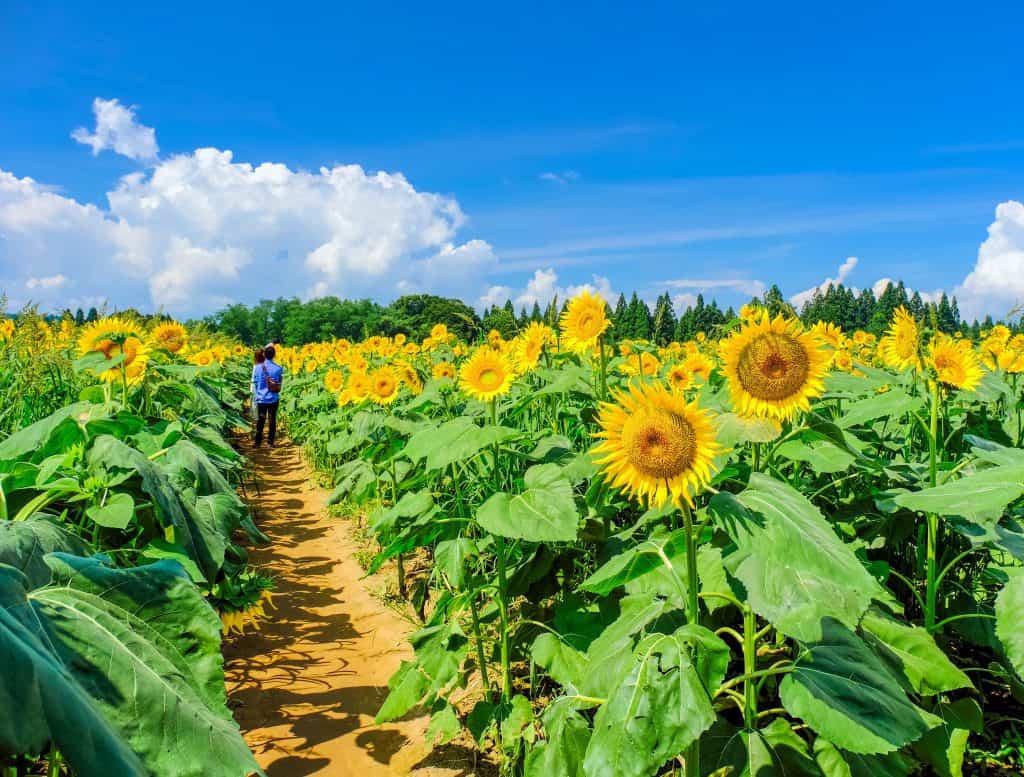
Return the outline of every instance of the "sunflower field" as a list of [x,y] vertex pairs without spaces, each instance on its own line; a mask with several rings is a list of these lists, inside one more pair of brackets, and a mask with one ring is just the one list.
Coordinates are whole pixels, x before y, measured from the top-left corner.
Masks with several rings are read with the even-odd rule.
[[433,744],[470,739],[509,775],[605,777],[764,775],[888,776],[1020,773],[1024,719],[1024,402],[1024,336],[997,325],[976,342],[951,336],[899,309],[883,337],[813,325],[751,305],[720,330],[666,347],[616,340],[603,300],[584,294],[571,301],[559,321],[534,322],[509,341],[493,331],[484,343],[464,344],[439,324],[422,343],[401,336],[317,343],[280,351],[292,382],[282,401],[291,434],[334,487],[332,501],[364,517],[378,550],[368,570],[388,574],[421,624],[409,637],[414,654],[391,679],[378,723],[426,710]]
[[224,435],[247,422],[240,414],[250,371],[247,348],[192,333],[171,320],[151,325],[116,315],[78,328],[71,319],[53,322],[28,313],[0,320],[0,614],[0,771],[3,777],[26,775],[218,775],[238,777],[260,771],[227,707],[221,651],[222,632],[250,627],[266,615],[272,583],[247,565],[245,543],[264,543],[238,491],[246,486],[246,464]]

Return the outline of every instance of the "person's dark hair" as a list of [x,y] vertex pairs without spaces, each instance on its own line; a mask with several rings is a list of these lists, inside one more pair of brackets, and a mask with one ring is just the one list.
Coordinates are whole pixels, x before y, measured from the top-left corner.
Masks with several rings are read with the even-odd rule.
[[269,345],[263,349],[263,353],[266,359],[273,360],[276,354],[276,350],[273,345]]
[[254,356],[254,364],[260,364],[264,363],[266,357],[265,352],[263,348],[255,349]]

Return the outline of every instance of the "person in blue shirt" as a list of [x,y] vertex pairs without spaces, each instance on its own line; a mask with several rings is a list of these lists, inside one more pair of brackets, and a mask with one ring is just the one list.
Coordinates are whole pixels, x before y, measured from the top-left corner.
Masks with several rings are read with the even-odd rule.
[[[252,379],[253,394],[257,409],[257,420],[255,436],[255,447],[262,446],[265,425],[267,428],[267,441],[270,448],[275,448],[277,420],[277,413],[283,376],[283,367],[273,361],[277,353],[273,345],[256,351]],[[270,390],[273,383],[277,391]]]

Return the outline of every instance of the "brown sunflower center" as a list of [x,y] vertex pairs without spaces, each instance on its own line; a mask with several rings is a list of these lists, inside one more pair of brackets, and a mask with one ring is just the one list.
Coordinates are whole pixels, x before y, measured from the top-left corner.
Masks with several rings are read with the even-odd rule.
[[636,412],[623,424],[622,435],[623,446],[631,464],[646,475],[659,479],[669,479],[685,473],[693,463],[696,453],[696,433],[692,426],[684,417],[662,409]]
[[767,333],[757,337],[744,348],[740,356],[737,367],[740,383],[747,392],[758,399],[770,401],[786,399],[799,392],[805,385],[810,369],[809,357],[803,345],[794,336],[778,333]]

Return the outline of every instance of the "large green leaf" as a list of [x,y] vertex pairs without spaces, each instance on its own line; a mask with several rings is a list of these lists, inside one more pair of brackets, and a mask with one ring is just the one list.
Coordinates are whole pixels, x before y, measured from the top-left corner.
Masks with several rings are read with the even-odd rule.
[[953,664],[925,629],[901,622],[877,609],[872,609],[862,618],[861,627],[866,642],[897,676],[903,676],[909,686],[915,693],[925,696],[931,696],[961,688],[971,688],[972,684],[968,676]]
[[404,455],[415,462],[425,459],[427,470],[441,469],[455,462],[463,461],[477,454],[486,448],[520,434],[517,430],[501,426],[488,425],[481,427],[471,418],[461,416],[436,427],[424,429],[411,436],[403,451]]
[[90,507],[86,511],[87,517],[101,527],[123,530],[129,525],[134,516],[135,504],[131,495],[124,492],[117,492],[109,495],[104,503]]
[[649,594],[637,594],[624,597],[619,601],[620,611],[618,617],[605,628],[590,644],[587,649],[588,670],[580,680],[580,690],[583,695],[604,698],[611,694],[622,665],[630,659],[637,637],[651,624],[670,609],[668,602],[660,597]]
[[12,461],[22,459],[30,459],[38,462],[55,453],[61,452],[72,443],[84,439],[78,420],[82,414],[91,414],[96,406],[88,402],[78,402],[60,409],[54,413],[12,434],[0,443],[0,461]]
[[453,539],[439,542],[434,549],[434,555],[435,569],[446,576],[450,585],[457,590],[461,589],[466,581],[467,561],[478,554],[477,546],[475,540],[467,537],[458,537]]
[[48,557],[61,584],[31,591],[28,598],[58,656],[100,706],[106,716],[153,773],[173,777],[240,777],[260,771],[225,705],[216,616],[177,564],[168,561],[130,570],[105,569],[94,560],[57,555]]
[[910,774],[913,768],[913,762],[899,752],[877,755],[865,755],[849,753],[838,748],[826,739],[820,737],[815,740],[814,747],[815,758],[825,777],[905,777]]
[[843,415],[838,422],[839,426],[845,428],[866,423],[881,418],[899,418],[908,413],[915,411],[924,405],[924,399],[919,396],[911,396],[898,389],[893,389],[885,393],[872,396],[852,403],[847,406]]
[[650,777],[669,759],[681,753],[713,724],[716,716],[710,698],[691,660],[689,640],[677,635],[651,634],[641,640],[616,679],[613,692],[597,713],[594,720],[594,730],[586,751],[584,770],[587,777]]
[[895,503],[908,509],[947,516],[962,516],[977,520],[1000,515],[1007,505],[1020,497],[1024,490],[1024,466],[1010,465],[981,470],[937,486],[915,492],[899,494],[892,499]]
[[791,460],[808,463],[813,471],[820,474],[830,474],[847,471],[856,459],[853,455],[829,441],[820,441],[806,442],[794,439],[782,444],[775,450],[775,454]]
[[7,564],[21,570],[27,576],[30,588],[41,587],[51,580],[51,571],[44,558],[49,553],[58,551],[83,556],[91,553],[91,549],[79,538],[62,527],[52,517],[39,514],[24,521],[0,521],[0,564]]
[[918,739],[942,721],[911,703],[899,682],[856,634],[837,621],[827,620],[822,623],[822,640],[805,646],[792,672],[785,677],[780,686],[780,697],[786,709],[836,746],[854,753],[865,754],[890,753]]
[[615,554],[580,584],[579,589],[605,596],[621,586],[659,571],[663,572],[672,588],[668,591],[657,590],[660,593],[673,596],[679,606],[686,602],[685,571],[679,572],[685,569],[686,533],[681,529],[674,532],[662,532]]
[[476,517],[479,524],[490,533],[510,538],[540,542],[573,541],[577,535],[579,518],[571,485],[557,464],[540,464],[528,468],[525,477],[525,491],[519,494],[495,493],[477,511]]
[[26,597],[27,579],[13,567],[0,563],[0,707],[4,712],[0,717],[0,753],[43,753],[52,741],[79,777],[105,777],[109,775],[144,776],[147,770],[107,720],[99,706],[82,688],[53,653]]
[[813,641],[820,636],[822,619],[832,617],[854,629],[873,598],[882,598],[883,592],[878,583],[867,571],[849,546],[843,543],[817,508],[793,488],[759,473],[753,473],[748,488],[736,496],[723,493],[715,496],[708,507],[715,521],[734,541],[737,550],[725,557],[726,568],[745,585],[751,606],[783,633],[800,640]]
[[1019,676],[1024,680],[1024,573],[1018,572],[1012,575],[997,597],[995,604],[996,626],[996,633],[1008,658]]
[[547,671],[548,675],[569,692],[578,688],[588,668],[588,660],[586,654],[576,649],[557,635],[549,632],[544,632],[536,637],[533,644],[531,654],[534,662]]
[[584,760],[591,733],[590,727],[585,719],[578,711],[580,704],[577,700],[567,697],[561,697],[548,706],[544,713],[542,720],[545,737],[530,749],[525,762],[525,777],[584,777]]
[[964,760],[967,750],[968,739],[971,732],[983,732],[985,727],[983,713],[977,702],[968,696],[952,702],[941,702],[935,706],[934,712],[943,723],[929,732],[912,746],[914,753],[923,761],[931,766],[939,777],[962,777]]

